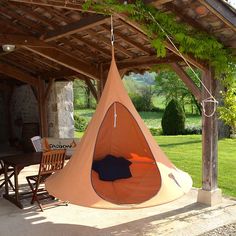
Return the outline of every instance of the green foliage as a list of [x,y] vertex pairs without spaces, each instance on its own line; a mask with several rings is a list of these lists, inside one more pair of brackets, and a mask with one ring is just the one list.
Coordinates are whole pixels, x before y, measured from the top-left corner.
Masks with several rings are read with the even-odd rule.
[[202,127],[198,126],[190,125],[192,126],[187,126],[184,131],[184,134],[187,135],[198,134],[202,134]]
[[74,107],[76,111],[76,109],[87,108],[95,108],[96,106],[96,101],[92,95],[89,88],[88,87],[84,81],[78,79],[73,82],[74,101]]
[[[142,81],[141,83],[140,80],[141,78],[135,78],[135,76],[138,77],[138,75],[133,74],[129,76],[126,76],[124,79],[124,84],[135,107],[138,111],[151,111],[153,107],[152,99],[154,91],[153,90],[153,86],[150,84],[146,84],[145,78],[142,78]],[[147,81],[150,79],[146,78]],[[140,74],[139,77],[141,76],[142,77]]]
[[[187,136],[157,136],[156,138],[157,142],[173,163],[180,169],[190,174],[193,180],[193,187],[201,187],[202,182],[202,177],[201,173],[202,167],[202,159],[201,161],[202,150],[201,135],[189,135]],[[236,197],[236,170],[235,172],[236,166],[235,156],[236,150],[236,139],[224,139],[219,141],[218,152],[219,164],[218,183],[224,194],[229,195]]]
[[[235,65],[236,59],[230,50],[225,48],[224,45],[218,42],[216,38],[206,33],[193,28],[186,24],[177,22],[173,14],[165,13],[162,12],[150,5],[145,4],[143,0],[137,0],[130,4],[125,4],[121,1],[115,0],[106,0],[94,1],[88,0],[85,5],[86,9],[90,8],[90,7],[99,12],[107,14],[112,14],[116,12],[122,13],[126,13],[130,19],[139,23],[148,36],[152,45],[156,50],[157,56],[161,57],[165,56],[164,40],[167,40],[166,32],[178,47],[181,52],[187,54],[191,54],[196,58],[204,61],[214,68],[215,74],[222,84],[228,89],[232,88],[236,77],[232,78],[235,73],[236,69]],[[227,92],[224,97],[225,101],[228,96],[232,96]],[[224,117],[226,116],[221,115],[222,119],[229,119]]]
[[134,93],[130,93],[132,94],[129,94],[132,101],[134,105],[138,112],[139,111],[151,111],[153,106],[151,99],[151,95],[150,93],[146,93],[141,96],[140,94]]
[[154,128],[153,127],[149,128],[150,131],[153,136],[163,135],[161,134],[163,133],[161,128]]
[[223,93],[224,101],[224,106],[219,108],[218,109],[220,116],[221,119],[225,121],[224,122],[232,128],[232,132],[234,136],[236,133],[236,88],[230,88],[225,92]]
[[81,117],[77,115],[74,115],[75,127],[76,131],[83,132],[84,132],[88,124],[85,118]]
[[178,101],[173,99],[170,102],[167,106],[164,112],[161,123],[164,136],[165,135],[175,135],[184,134],[185,126],[185,115]]
[[157,57],[165,57],[166,55],[166,49],[162,41],[163,40],[161,40],[158,38],[157,38],[152,41],[152,45],[155,49],[156,47]]
[[[166,70],[157,74],[155,80],[156,83],[155,86],[156,95],[165,97],[165,101],[167,105],[172,99],[178,100],[185,112],[185,106],[192,108],[191,109],[192,113],[196,113],[199,114],[200,112],[200,106],[192,94],[185,85],[183,81],[179,78],[175,72],[167,70]],[[186,71],[195,83],[195,84],[199,84],[199,81],[196,81],[196,78],[190,70]],[[200,73],[201,72],[197,71],[196,72],[200,74]]]

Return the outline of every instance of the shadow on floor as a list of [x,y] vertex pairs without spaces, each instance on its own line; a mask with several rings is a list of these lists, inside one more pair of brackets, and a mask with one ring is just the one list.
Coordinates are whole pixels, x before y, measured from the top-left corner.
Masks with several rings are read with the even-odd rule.
[[[141,235],[146,235],[145,232],[151,232],[154,227],[152,223],[156,221],[164,221],[162,222],[158,222],[158,226],[160,226],[166,222],[174,221],[177,217],[179,221],[180,220],[185,220],[192,215],[196,215],[196,211],[207,207],[199,203],[195,203],[186,206],[179,209],[170,211],[163,213],[140,219],[120,224],[102,229],[99,229],[95,227],[81,225],[65,224],[56,224],[52,222],[46,222],[36,223],[46,219],[43,215],[36,211],[38,206],[34,206],[27,210],[25,210],[21,213],[21,209],[17,210],[17,216],[14,214],[17,218],[17,224],[20,228],[8,227],[0,229],[4,234],[9,236],[14,235],[35,236],[40,235],[46,236],[50,235],[67,236],[73,235],[86,236],[105,236],[112,235],[116,236]],[[66,211],[66,206],[58,206],[62,208],[60,212]],[[189,214],[185,216],[178,216],[178,215],[189,212]],[[4,226],[8,226],[9,222],[2,222]],[[50,208],[45,211],[50,211]],[[101,219],[101,221],[105,219]]]

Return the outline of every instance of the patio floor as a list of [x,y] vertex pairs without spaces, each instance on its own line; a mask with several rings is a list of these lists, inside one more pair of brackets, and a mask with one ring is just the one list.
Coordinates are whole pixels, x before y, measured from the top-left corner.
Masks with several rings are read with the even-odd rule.
[[[226,224],[236,222],[236,200],[224,198],[222,203],[215,207],[208,207],[202,204],[196,203],[197,189],[192,189],[188,194],[173,202],[163,205],[150,208],[135,210],[108,210],[92,209],[73,205],[65,206],[60,206],[48,209],[43,212],[39,212],[37,205],[31,206],[28,200],[24,200],[25,209],[21,210],[11,203],[1,197],[0,202],[0,236],[14,236],[12,235],[35,236],[41,235],[45,236],[54,235],[60,236],[62,235],[69,236],[73,235],[86,236],[107,236],[111,235],[120,236],[128,236],[133,235],[137,236],[176,235],[198,235]],[[34,166],[25,168],[20,175],[20,183],[25,184],[25,175],[32,174],[32,171],[37,171],[38,167]]]

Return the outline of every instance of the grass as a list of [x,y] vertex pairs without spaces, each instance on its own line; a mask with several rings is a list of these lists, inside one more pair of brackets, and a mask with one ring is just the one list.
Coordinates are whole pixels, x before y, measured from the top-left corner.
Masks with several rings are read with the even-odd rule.
[[[187,136],[159,136],[155,138],[163,150],[175,165],[179,168],[189,173],[193,180],[193,184],[196,188],[201,186],[201,178],[202,162],[201,158],[202,154],[201,141],[201,135],[189,135]],[[225,139],[219,141],[218,154],[218,172],[218,186],[222,189],[224,194],[236,197],[236,139]]]
[[[170,159],[178,168],[187,172],[190,174],[193,180],[193,187],[201,187],[202,164],[202,160],[201,135],[188,135],[186,136],[158,136],[154,137],[157,142],[161,147],[162,149]],[[223,194],[231,196],[236,197],[236,139],[225,139],[219,141],[219,146],[218,161],[219,165],[218,184],[222,190]],[[76,132],[76,137],[82,137],[83,133]]]
[[[163,112],[159,111],[161,112],[139,112],[140,115],[144,121],[146,125],[150,128],[160,128],[161,126],[161,121],[163,113]],[[198,115],[187,114],[186,117],[186,126],[195,126],[200,127],[201,125],[201,117]],[[77,110],[76,109],[75,114],[80,116],[84,118],[88,121],[90,120],[95,110],[91,109],[80,109],[82,110]]]

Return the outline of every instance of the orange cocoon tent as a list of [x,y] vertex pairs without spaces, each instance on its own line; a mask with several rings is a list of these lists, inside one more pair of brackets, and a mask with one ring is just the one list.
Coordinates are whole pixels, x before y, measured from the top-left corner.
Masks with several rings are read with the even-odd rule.
[[[190,190],[192,183],[191,177],[186,173],[176,168],[169,160],[157,144],[133,105],[125,89],[120,77],[115,61],[113,51],[113,56],[106,84],[101,98],[96,111],[86,131],[74,153],[67,165],[63,169],[49,177],[46,182],[46,188],[50,194],[60,199],[77,205],[100,208],[119,209],[139,208],[152,206],[168,202],[178,198]],[[132,177],[125,179],[120,179],[113,181],[104,181],[99,178],[98,173],[92,170],[93,161],[99,160],[110,154],[117,157],[124,157],[131,162],[130,169]]]

